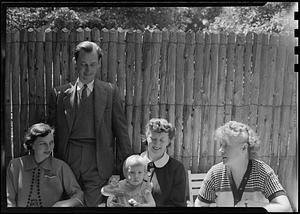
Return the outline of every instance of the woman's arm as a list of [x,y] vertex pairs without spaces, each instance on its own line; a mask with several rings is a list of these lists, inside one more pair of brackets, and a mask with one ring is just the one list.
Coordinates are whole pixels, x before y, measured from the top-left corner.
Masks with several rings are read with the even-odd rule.
[[194,207],[208,207],[212,204],[209,203],[206,203],[198,199],[198,197],[197,197],[194,204]]
[[7,202],[7,207],[16,207],[16,198],[17,192],[14,183],[14,171],[15,167],[12,166],[11,161],[7,169],[6,180]]
[[263,207],[269,212],[292,212],[292,209],[289,201],[286,195],[280,195],[271,200],[271,202],[267,205]]
[[54,205],[57,206],[63,207],[70,206],[83,206],[83,192],[80,187],[70,167],[64,162],[64,163],[62,166],[62,183],[67,194],[67,195],[71,198],[66,200],[60,201],[59,201]]
[[83,206],[82,200],[81,202],[78,198],[70,198],[70,199],[59,201],[54,204],[53,207],[78,207]]

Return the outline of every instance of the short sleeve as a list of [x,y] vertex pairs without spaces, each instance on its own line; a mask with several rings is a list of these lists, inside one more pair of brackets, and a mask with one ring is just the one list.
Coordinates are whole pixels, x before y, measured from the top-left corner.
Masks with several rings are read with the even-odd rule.
[[274,171],[270,167],[270,169],[267,173],[265,179],[265,183],[264,187],[265,197],[270,201],[276,197],[280,195],[284,195],[286,194],[284,189],[280,183],[278,178]]
[[206,177],[205,178],[199,191],[199,193],[197,197],[200,201],[202,201],[206,203],[214,203],[216,198],[216,193],[214,185],[215,185],[214,170],[213,166],[207,173]]

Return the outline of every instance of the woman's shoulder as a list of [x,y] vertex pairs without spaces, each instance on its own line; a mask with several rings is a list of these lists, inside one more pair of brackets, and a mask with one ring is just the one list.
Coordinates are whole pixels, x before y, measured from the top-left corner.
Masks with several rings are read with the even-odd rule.
[[258,173],[262,175],[262,174],[266,174],[273,173],[274,171],[270,166],[263,161],[261,160],[256,159],[252,159],[252,168]]
[[27,161],[28,157],[28,155],[24,156],[23,156],[15,158],[11,160],[10,159],[9,165],[11,165],[15,166],[20,165],[24,162]]
[[169,160],[167,164],[166,165],[172,168],[183,168],[184,170],[184,167],[182,163],[183,162],[181,162],[178,160],[172,157],[169,157]]

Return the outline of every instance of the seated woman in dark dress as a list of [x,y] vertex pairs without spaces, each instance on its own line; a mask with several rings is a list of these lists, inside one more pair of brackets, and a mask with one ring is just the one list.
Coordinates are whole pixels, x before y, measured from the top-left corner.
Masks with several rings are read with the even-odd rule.
[[152,190],[152,194],[156,203],[156,206],[160,207],[169,206],[183,207],[186,206],[186,198],[185,194],[186,190],[186,175],[184,167],[182,163],[175,159],[169,156],[166,151],[171,142],[174,137],[175,133],[175,129],[167,120],[158,118],[152,118],[146,126],[146,131],[147,149],[140,155],[145,158],[148,163],[148,174],[153,185]]

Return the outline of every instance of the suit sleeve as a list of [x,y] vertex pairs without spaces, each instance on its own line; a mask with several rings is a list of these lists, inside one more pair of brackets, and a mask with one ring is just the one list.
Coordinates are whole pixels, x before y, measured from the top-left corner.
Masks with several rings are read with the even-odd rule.
[[124,109],[122,103],[122,102],[118,88],[115,85],[113,88],[112,119],[112,127],[114,134],[116,138],[117,152],[117,172],[115,173],[123,175],[122,174],[122,164],[126,157],[130,155],[132,153],[130,139],[128,134],[128,130],[127,121],[124,113]]

